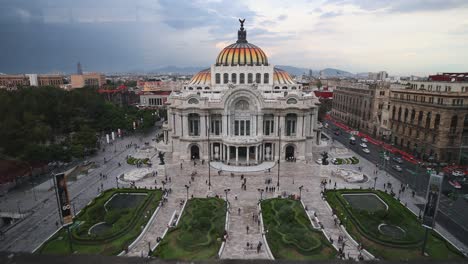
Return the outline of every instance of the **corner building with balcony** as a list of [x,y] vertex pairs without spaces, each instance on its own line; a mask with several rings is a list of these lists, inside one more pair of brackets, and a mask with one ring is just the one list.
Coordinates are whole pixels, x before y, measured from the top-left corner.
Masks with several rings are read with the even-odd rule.
[[220,52],[214,65],[198,73],[178,92],[173,92],[168,99],[168,119],[164,126],[164,142],[172,152],[173,158],[182,160],[199,159],[219,161],[233,165],[254,165],[267,161],[288,160],[293,159],[300,160],[311,159],[313,147],[320,139],[320,131],[317,124],[318,99],[312,94],[303,93],[301,85],[295,83],[288,73],[271,65],[265,53],[258,47],[247,41],[247,33],[241,21],[237,42],[226,47]]

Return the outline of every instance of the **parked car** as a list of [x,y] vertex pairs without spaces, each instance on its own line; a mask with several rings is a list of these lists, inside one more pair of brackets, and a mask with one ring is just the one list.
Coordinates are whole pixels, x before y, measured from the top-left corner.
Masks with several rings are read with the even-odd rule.
[[402,164],[400,163],[404,163],[403,162],[402,158],[398,157],[394,157],[393,160],[393,161]]
[[362,142],[367,143],[368,142],[367,138],[361,138],[361,140]]
[[453,172],[452,170],[452,176],[457,177],[462,177],[466,174],[462,171],[458,170],[454,170]]
[[366,143],[362,143],[359,145],[363,148],[367,148],[368,147]]
[[387,161],[391,160],[390,159],[390,156],[386,155],[384,155],[384,159]]
[[400,172],[402,172],[402,170],[401,166],[397,165],[393,165],[392,168],[397,171]]
[[367,154],[370,154],[370,150],[366,148],[363,148],[362,151]]

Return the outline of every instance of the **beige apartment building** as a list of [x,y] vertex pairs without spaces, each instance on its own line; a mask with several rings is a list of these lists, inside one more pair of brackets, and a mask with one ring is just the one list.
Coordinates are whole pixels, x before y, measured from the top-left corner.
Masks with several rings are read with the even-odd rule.
[[390,96],[391,112],[390,120],[392,133],[392,142],[397,146],[420,158],[427,159],[429,158],[443,162],[462,164],[467,164],[468,138],[468,81],[437,81],[430,80],[426,81],[411,81],[409,86],[405,89],[394,90]]
[[0,87],[7,88],[16,88],[19,86],[53,86],[60,87],[63,83],[63,76],[55,74],[17,74],[15,75],[0,75]]
[[346,82],[338,82],[334,90],[333,103],[331,114],[333,118],[359,131],[370,135],[376,138],[387,139],[390,133],[388,116],[389,104],[389,95],[391,88],[390,84],[386,83],[377,83],[369,84]]
[[106,82],[105,75],[100,73],[92,72],[93,73],[75,74],[71,75],[71,85],[72,89],[77,88],[82,88],[85,86],[102,87]]

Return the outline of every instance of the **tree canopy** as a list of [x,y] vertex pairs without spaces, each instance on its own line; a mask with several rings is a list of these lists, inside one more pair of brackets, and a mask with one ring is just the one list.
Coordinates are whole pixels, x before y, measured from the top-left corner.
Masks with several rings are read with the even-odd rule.
[[92,88],[85,88],[68,91],[52,87],[45,87],[35,88],[27,87],[12,91],[0,90],[0,152],[14,158],[30,161],[70,160],[72,156],[78,158],[95,151],[98,147],[98,135],[115,131],[119,128],[124,131],[133,131],[133,122],[138,122],[138,129],[147,129],[153,126],[157,116],[149,110],[139,110],[134,107],[121,107],[108,102]]

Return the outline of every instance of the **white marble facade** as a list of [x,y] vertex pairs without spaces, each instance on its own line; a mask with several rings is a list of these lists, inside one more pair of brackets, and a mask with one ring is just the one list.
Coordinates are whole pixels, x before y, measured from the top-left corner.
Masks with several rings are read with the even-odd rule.
[[187,160],[192,159],[216,160],[235,165],[249,165],[258,164],[264,161],[272,161],[293,159],[302,160],[311,158],[313,146],[318,143],[320,139],[317,121],[318,99],[312,94],[304,93],[301,86],[295,83],[286,72],[268,64],[267,56],[260,48],[247,42],[246,33],[242,24],[238,34],[238,41],[222,50],[215,64],[193,76],[192,80],[179,92],[172,93],[168,100],[168,119],[164,126],[164,142],[172,152],[175,159]]

